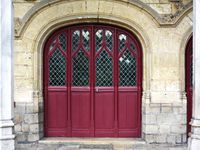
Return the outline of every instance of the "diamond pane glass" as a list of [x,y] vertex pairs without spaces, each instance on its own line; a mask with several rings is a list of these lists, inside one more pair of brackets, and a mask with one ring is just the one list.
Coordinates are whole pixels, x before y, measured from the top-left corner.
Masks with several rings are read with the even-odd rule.
[[83,51],[81,49],[76,56],[76,57],[73,58],[73,70],[72,74],[73,72],[72,78],[73,76],[73,86],[89,86],[89,61],[87,57],[85,56]]
[[62,48],[62,50],[66,51],[67,47],[66,41],[67,43],[66,38],[66,36],[63,32],[59,37],[59,42]]
[[113,35],[111,31],[107,30],[105,31],[106,43],[107,48],[111,51],[113,50]]
[[90,49],[90,34],[88,30],[82,30],[83,42],[84,47],[88,52]]
[[122,34],[120,35],[119,36],[119,51],[122,51],[125,47],[125,43],[127,38],[126,35]]
[[73,32],[72,35],[72,47],[73,51],[77,50],[80,39],[80,32],[81,31],[77,30]]
[[49,52],[50,50],[51,52],[56,44],[56,39],[54,39],[49,48]]
[[59,49],[56,49],[52,56],[49,60],[49,85],[52,86],[65,86],[66,84],[66,60],[64,56],[62,54]]
[[134,43],[132,42],[131,41],[130,46],[131,50],[136,52],[136,48]]
[[112,68],[113,68],[112,60],[109,55],[105,50],[103,50],[98,57],[96,61],[96,86],[111,86],[113,85],[113,81],[112,76],[113,78],[113,72]]
[[119,85],[122,86],[136,86],[136,73],[137,71],[136,60],[131,54],[129,50],[126,50],[122,56],[122,57],[119,58],[119,69],[120,69],[119,74],[120,82],[119,80]]
[[98,30],[95,34],[95,39],[96,51],[99,51],[102,46],[103,38],[103,30]]

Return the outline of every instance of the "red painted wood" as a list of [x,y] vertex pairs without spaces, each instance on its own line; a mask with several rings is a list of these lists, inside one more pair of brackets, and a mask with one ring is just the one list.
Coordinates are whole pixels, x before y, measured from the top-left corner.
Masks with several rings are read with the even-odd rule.
[[[78,26],[67,27],[54,32],[46,42],[44,54],[44,86],[45,108],[45,136],[55,136],[78,137],[141,137],[141,102],[142,80],[142,54],[141,47],[136,37],[123,29],[111,26],[101,25],[76,25]],[[126,47],[120,52],[117,50],[119,49],[118,36],[123,33],[129,38],[129,41],[133,41],[137,51],[131,51],[131,55],[136,58],[137,66],[137,71],[136,86],[123,87],[119,85],[119,59],[123,54],[127,48],[131,49],[129,43],[126,43]],[[59,48],[62,54],[66,59],[67,65],[66,76],[67,86],[49,86],[49,60],[53,55],[57,48]],[[96,61],[104,48],[112,60],[112,68],[113,74],[112,78],[113,82],[113,86],[105,87],[96,87],[96,82]],[[81,48],[83,50],[85,57],[87,57],[89,61],[89,86],[73,86],[73,79],[72,74],[73,58],[76,57]],[[77,30],[81,31],[83,29],[87,29],[90,34],[90,51],[87,51],[82,43],[78,43],[78,48],[74,51],[72,51],[72,33]],[[103,42],[100,50],[96,53],[95,46],[95,33],[98,29],[102,29],[104,33],[107,30],[111,31],[113,36],[113,49],[111,52],[106,45],[105,36],[103,36]],[[58,36],[64,32],[67,36],[66,40],[67,46],[67,51],[64,51],[59,42]],[[57,39],[55,45],[49,53],[50,46],[55,39]],[[82,34],[79,40],[83,39]]]
[[185,76],[186,74],[185,80],[187,99],[187,133],[189,134],[191,131],[191,127],[190,123],[192,116],[192,99],[193,95],[192,97],[193,88],[191,82],[191,66],[193,59],[192,46],[192,42],[193,38],[191,37],[186,47],[185,60]]

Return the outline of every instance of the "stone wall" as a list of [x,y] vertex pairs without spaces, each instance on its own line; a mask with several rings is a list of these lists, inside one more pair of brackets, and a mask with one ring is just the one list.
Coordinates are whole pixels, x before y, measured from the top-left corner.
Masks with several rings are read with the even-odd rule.
[[154,103],[150,104],[146,104],[144,108],[143,109],[143,132],[144,140],[145,138],[148,143],[161,143],[178,144],[185,143],[187,142],[186,125],[187,121],[186,120],[186,103],[178,104],[180,105],[175,105],[171,103],[167,104],[162,103],[158,104],[152,104]]
[[22,0],[14,0],[15,16],[15,20],[14,63],[14,77],[15,125],[15,132],[17,136],[17,141],[22,142],[26,141],[31,142],[36,141],[43,137],[43,124],[44,120],[43,115],[44,111],[43,104],[43,97],[42,93],[43,89],[43,76],[42,72],[43,64],[42,58],[43,54],[43,47],[46,39],[51,32],[60,27],[83,22],[94,22],[107,23],[120,26],[129,30],[136,35],[142,44],[143,54],[143,84],[142,113],[142,139],[150,143],[170,143],[177,144],[186,142],[186,106],[184,68],[184,54],[185,46],[192,32],[192,9],[189,9],[189,0],[185,0],[182,4],[188,7],[180,7],[181,10],[173,8],[176,4],[167,0],[143,0],[144,4],[139,1],[129,1],[123,0],[119,1],[111,0],[87,0],[83,1],[79,0],[69,1],[48,1],[44,0],[40,2],[39,0],[26,1]]

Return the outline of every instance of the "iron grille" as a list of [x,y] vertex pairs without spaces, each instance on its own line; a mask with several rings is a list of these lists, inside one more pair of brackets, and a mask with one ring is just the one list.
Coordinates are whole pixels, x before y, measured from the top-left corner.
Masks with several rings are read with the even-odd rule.
[[125,47],[126,39],[127,39],[126,35],[122,34],[120,34],[119,37],[119,51],[122,51]]
[[113,84],[113,78],[112,80],[113,74],[112,76],[113,72],[113,69],[112,60],[109,55],[106,51],[107,50],[103,50],[100,54],[96,61],[96,86],[112,86]]
[[49,48],[49,52],[50,50],[51,52],[56,44],[56,39],[54,39]]
[[90,34],[88,30],[82,30],[83,42],[84,47],[86,51],[89,51],[90,49]]
[[73,76],[73,86],[89,86],[89,61],[87,57],[85,56],[83,51],[81,50],[80,50],[77,55],[77,56],[73,58],[73,70],[72,74],[73,72],[72,78]]
[[81,31],[77,30],[73,32],[72,35],[72,48],[74,52],[78,47],[78,46],[80,39],[80,32]]
[[119,85],[122,86],[136,86],[136,73],[137,71],[136,60],[131,54],[129,50],[127,49],[122,56],[122,57],[119,58],[119,70],[120,68],[119,74],[120,78]]
[[52,56],[49,60],[49,85],[52,86],[65,86],[66,84],[66,60],[64,56],[62,54],[59,49],[56,49]]
[[59,37],[59,42],[63,50],[66,51],[67,50],[67,46],[66,41],[67,43],[66,38],[66,34],[62,33]]
[[111,31],[107,30],[105,31],[106,41],[106,45],[110,52],[111,51],[113,50],[113,35]]
[[130,46],[131,50],[135,52],[136,52],[136,48],[134,43],[132,42],[131,41]]
[[103,38],[103,30],[98,30],[95,34],[95,39],[96,51],[99,51],[102,46]]

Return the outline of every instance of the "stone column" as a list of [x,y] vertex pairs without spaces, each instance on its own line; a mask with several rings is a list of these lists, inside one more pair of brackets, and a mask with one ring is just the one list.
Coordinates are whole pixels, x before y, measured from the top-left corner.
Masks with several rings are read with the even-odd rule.
[[194,67],[193,76],[193,111],[191,123],[192,127],[192,134],[189,141],[189,150],[199,150],[200,148],[200,27],[200,1],[198,0],[194,0],[193,3],[193,11],[194,15],[193,22],[194,20],[193,29],[193,69]]
[[14,124],[12,120],[13,118],[13,65],[12,61],[13,59],[12,55],[13,51],[13,9],[12,0],[1,0],[0,3],[0,7],[1,25],[0,30],[1,36],[0,41],[0,149],[5,150],[14,150],[15,146],[15,142],[14,139],[15,137],[13,133],[13,128]]

